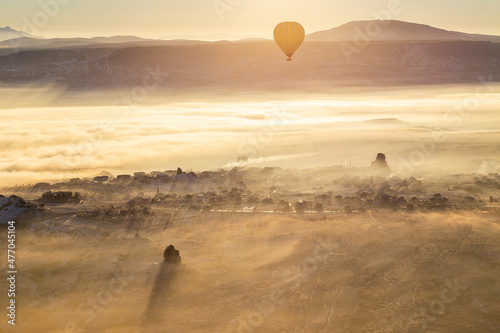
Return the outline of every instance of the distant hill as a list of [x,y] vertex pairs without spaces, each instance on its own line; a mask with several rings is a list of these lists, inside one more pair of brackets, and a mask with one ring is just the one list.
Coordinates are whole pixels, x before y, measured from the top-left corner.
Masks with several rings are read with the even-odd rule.
[[368,20],[364,21],[353,21],[332,29],[308,34],[305,40],[310,41],[336,42],[343,41],[353,41],[361,32],[367,35],[372,41],[428,41],[437,40],[441,41],[446,40],[483,41],[491,41],[500,42],[500,36],[496,36],[471,34],[440,29],[426,25],[393,20],[382,21],[378,20]]
[[8,26],[4,27],[0,27],[0,42],[2,41],[23,37],[36,38],[36,37],[28,33],[22,31],[18,31],[13,29]]
[[362,123],[374,125],[381,127],[411,127],[411,123],[399,120],[400,119],[394,118],[383,118],[381,119],[372,119],[364,121]]
[[[167,45],[171,46],[178,45],[191,45],[207,43],[215,43],[213,42],[190,40],[163,40],[147,39],[134,36],[112,36],[110,37],[76,38],[59,38],[41,39],[26,37],[22,37],[9,40],[0,41],[0,47],[5,49],[15,47],[16,49],[29,50],[55,49],[64,48],[87,47],[105,47],[117,45],[121,45],[129,47],[136,46],[156,46]],[[217,43],[228,42],[226,41],[222,41]]]
[[152,40],[150,40],[134,36],[113,36],[109,37],[78,38],[56,38],[42,39],[31,37],[19,37],[8,40],[0,41],[0,47],[10,47],[14,45],[17,48],[43,49],[47,49],[69,47],[80,47],[100,45],[124,43],[139,43]]
[[[34,36],[22,31],[17,31],[7,26],[0,29],[0,48],[6,49],[11,48],[26,50],[52,49],[74,47],[88,47],[111,46],[120,44],[125,47],[140,46],[159,46],[194,45],[212,43],[243,43],[273,41],[272,39],[258,38],[249,38],[237,39],[239,36],[223,34],[215,34],[200,36],[201,41],[185,35],[171,36],[166,39],[147,39],[135,36],[121,36],[82,38],[43,38]],[[485,41],[500,42],[500,36],[470,34],[440,29],[426,25],[393,20],[382,21],[378,20],[369,20],[365,21],[353,21],[332,29],[312,33],[306,36],[306,42],[334,42],[353,41],[361,32],[368,35],[371,41]]]
[[[305,42],[294,56],[294,61],[290,63],[272,40],[260,39],[248,39],[236,41],[153,40],[130,36],[40,39],[29,37],[20,37],[13,40],[0,42],[0,82],[10,85],[55,82],[75,89],[130,86],[142,85],[145,77],[149,77],[151,68],[158,72],[157,77],[162,77],[161,85],[181,89],[226,87],[259,90],[280,89],[303,90],[306,85],[310,89],[323,89],[336,86],[379,86],[477,83],[484,79],[500,83],[500,37],[467,34],[439,29],[424,25],[397,21],[385,21],[383,27],[362,50],[348,54],[343,47],[343,41],[353,40],[358,32],[382,24],[382,21],[359,21],[349,23],[335,29],[309,34]],[[371,122],[375,125],[403,125],[396,120],[387,119]]]
[[56,82],[75,89],[130,86],[141,86],[152,69],[159,72],[156,77],[162,77],[161,84],[172,89],[226,87],[256,90],[285,89],[302,91],[306,87],[310,89],[323,89],[336,86],[362,86],[479,83],[481,79],[500,83],[500,44],[486,41],[413,41],[389,42],[379,41],[371,43],[360,52],[346,57],[341,48],[341,42],[308,42],[303,44],[290,63],[273,41],[261,42],[208,42],[189,45],[156,45],[120,43],[104,45],[33,50],[23,50],[13,53],[6,49],[0,49],[0,83],[11,85]]

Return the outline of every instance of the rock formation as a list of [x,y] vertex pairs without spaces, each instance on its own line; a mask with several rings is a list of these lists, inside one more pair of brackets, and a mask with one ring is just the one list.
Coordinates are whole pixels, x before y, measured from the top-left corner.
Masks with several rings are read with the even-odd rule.
[[375,161],[372,162],[370,168],[375,170],[378,171],[390,171],[389,167],[386,161],[386,157],[385,154],[381,153],[378,153],[376,158]]
[[19,221],[34,215],[37,211],[38,206],[26,201],[20,197],[13,195],[6,197],[0,194],[0,225],[14,220]]
[[172,264],[180,264],[181,262],[181,257],[178,250],[172,245],[169,245],[165,250],[163,255],[164,259],[164,262]]

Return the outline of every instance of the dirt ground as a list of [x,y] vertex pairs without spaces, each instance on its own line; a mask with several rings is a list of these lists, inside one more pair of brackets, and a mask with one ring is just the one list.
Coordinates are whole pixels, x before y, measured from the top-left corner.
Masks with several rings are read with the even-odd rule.
[[[500,328],[499,306],[500,228],[498,216],[480,211],[439,213],[373,212],[349,214],[281,214],[208,212],[185,215],[165,229],[160,219],[137,231],[116,223],[85,220],[69,214],[25,225],[17,230],[18,264],[18,330],[24,332],[305,332],[498,332]],[[162,252],[170,243],[180,250],[182,265],[162,264]]]

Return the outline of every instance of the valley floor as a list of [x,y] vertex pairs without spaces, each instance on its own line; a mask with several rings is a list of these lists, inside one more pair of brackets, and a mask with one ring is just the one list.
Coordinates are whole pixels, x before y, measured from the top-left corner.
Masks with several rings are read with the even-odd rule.
[[[18,263],[18,315],[16,328],[23,332],[331,332],[498,332],[500,328],[499,306],[500,230],[498,215],[475,210],[456,212],[370,212],[347,214],[278,214],[211,212],[185,213],[165,228],[163,220],[159,218],[132,230],[119,223],[84,219],[70,213],[26,224],[17,231]],[[162,263],[162,252],[170,243],[180,250],[183,263],[179,266]]]

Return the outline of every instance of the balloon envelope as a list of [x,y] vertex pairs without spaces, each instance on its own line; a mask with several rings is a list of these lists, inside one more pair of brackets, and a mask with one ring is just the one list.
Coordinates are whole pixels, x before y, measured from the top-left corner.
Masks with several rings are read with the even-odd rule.
[[274,38],[276,42],[281,49],[288,57],[287,61],[291,61],[292,56],[302,43],[305,37],[305,31],[301,24],[294,22],[282,22],[275,27],[274,32]]

